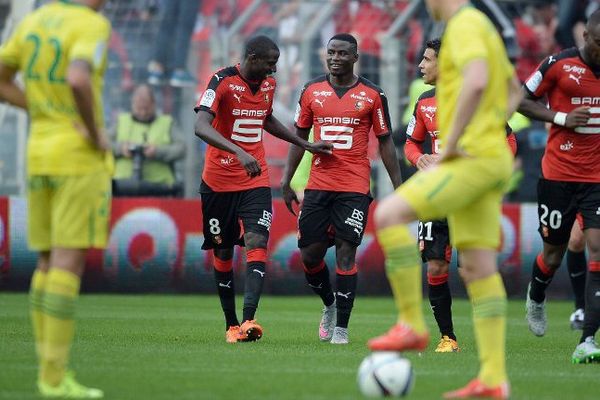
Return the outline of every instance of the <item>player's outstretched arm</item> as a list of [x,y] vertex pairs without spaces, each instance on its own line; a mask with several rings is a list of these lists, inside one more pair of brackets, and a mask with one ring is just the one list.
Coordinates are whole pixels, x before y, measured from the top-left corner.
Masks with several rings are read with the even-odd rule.
[[474,59],[464,66],[462,73],[464,82],[460,90],[456,105],[454,112],[454,121],[452,125],[443,151],[440,157],[440,162],[460,156],[457,146],[459,139],[462,135],[470,122],[479,104],[489,79],[489,73],[487,61],[483,59]]
[[214,116],[208,112],[200,110],[194,127],[195,135],[210,145],[235,155],[250,177],[261,175],[261,168],[257,160],[241,148],[225,138],[217,131],[212,126],[212,121],[214,120]]
[[293,134],[275,117],[271,113],[265,120],[264,129],[274,136],[300,147],[304,150],[310,151],[312,153],[318,153],[331,154],[333,146],[331,143],[320,141],[313,143],[308,142],[308,140]]
[[590,117],[589,107],[585,106],[577,107],[568,114],[555,111],[548,108],[541,100],[536,98],[528,92],[520,103],[518,110],[520,113],[530,118],[541,121],[554,123],[560,125],[565,126],[570,129],[586,125]]
[[[293,203],[299,204],[299,201],[294,190],[290,186],[291,181],[300,163],[305,151],[302,147],[294,146],[289,146],[288,156],[284,170],[281,183],[282,195],[287,208],[294,215],[296,215],[293,207]],[[296,132],[296,136],[306,141],[309,139],[310,129],[297,128]]]
[[385,167],[392,182],[394,189],[398,187],[402,182],[402,178],[398,158],[396,152],[395,146],[394,146],[391,134],[387,134],[389,135],[378,136],[379,146],[379,150],[382,161]]
[[73,60],[68,67],[67,76],[67,82],[73,94],[75,103],[85,128],[85,133],[98,149],[105,150],[110,150],[110,145],[108,139],[103,131],[99,130],[96,125],[94,111],[94,98],[92,86],[92,68],[88,61],[80,60]]
[[0,100],[8,103],[12,105],[27,110],[26,97],[24,92],[15,82],[15,76],[18,70],[0,62]]

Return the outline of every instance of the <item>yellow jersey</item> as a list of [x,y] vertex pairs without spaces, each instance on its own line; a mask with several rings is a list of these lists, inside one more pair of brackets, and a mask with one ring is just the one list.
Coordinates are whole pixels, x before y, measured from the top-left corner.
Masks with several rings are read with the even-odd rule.
[[66,80],[67,71],[70,63],[75,60],[87,61],[92,69],[92,83],[95,119],[99,128],[103,127],[103,111],[101,98],[104,72],[106,68],[106,53],[111,30],[109,20],[89,7],[65,1],[51,3],[36,10],[24,18],[10,38],[0,49],[0,59],[4,64],[20,70],[24,81],[28,110],[31,119],[30,132],[27,149],[28,175],[82,175],[105,169],[105,154],[97,149],[75,126],[83,126],[71,89]]
[[463,83],[462,69],[470,62],[476,60],[486,60],[488,67],[488,84],[483,94],[479,105],[466,128],[458,143],[460,149],[474,156],[494,156],[508,151],[505,128],[507,115],[509,80],[513,77],[514,70],[508,59],[502,39],[491,22],[483,13],[471,6],[463,6],[448,22],[443,37],[439,57],[439,74],[436,97],[438,104],[438,123],[442,147],[453,123],[458,96]]

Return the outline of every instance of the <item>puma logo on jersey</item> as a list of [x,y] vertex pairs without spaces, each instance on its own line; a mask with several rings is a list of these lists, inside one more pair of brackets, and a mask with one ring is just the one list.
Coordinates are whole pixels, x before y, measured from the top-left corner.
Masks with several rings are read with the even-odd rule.
[[596,215],[600,215],[600,208],[599,206],[596,212]]
[[262,277],[264,277],[266,273],[266,272],[261,271],[257,269],[253,269],[252,272],[256,272],[257,273]]
[[219,81],[223,78],[217,74],[214,74],[214,76],[217,80],[218,81]]
[[425,113],[425,115],[430,121],[431,123],[435,122],[432,120],[434,119],[434,115],[433,114]]
[[218,286],[221,287],[227,288],[231,289],[231,282],[233,281],[229,280],[231,281],[227,281],[227,283],[223,284],[225,283],[219,282]]
[[580,85],[580,80],[581,76],[576,77],[575,75],[571,74],[569,74],[569,79],[571,79],[575,81],[576,81],[577,84]]
[[324,108],[324,104],[323,104],[325,100],[326,99],[321,100],[319,99],[315,99],[315,102],[319,104],[322,108]]
[[241,102],[241,94],[234,93],[233,96],[240,104]]
[[551,55],[548,59],[548,65],[549,65],[557,61],[554,57],[554,56]]
[[336,294],[336,296],[340,296],[345,298],[348,299],[349,299],[349,298],[352,293],[352,292],[343,293],[338,291]]

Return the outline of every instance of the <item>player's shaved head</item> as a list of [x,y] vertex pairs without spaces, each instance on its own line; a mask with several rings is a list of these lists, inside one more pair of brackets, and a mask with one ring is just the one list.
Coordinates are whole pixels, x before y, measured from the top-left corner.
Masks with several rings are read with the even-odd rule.
[[584,44],[582,52],[582,55],[585,61],[590,65],[596,67],[600,67],[600,9],[591,14],[588,20],[583,34],[584,40]]
[[275,42],[267,36],[263,35],[259,35],[251,38],[245,43],[244,52],[244,58],[248,57],[253,55],[259,58],[264,58],[268,57],[270,53],[274,51],[279,53],[279,49]]
[[436,38],[426,42],[426,48],[428,48],[434,50],[436,57],[437,55],[438,57],[441,46],[441,40],[440,38]]
[[600,25],[600,8],[599,8],[591,14],[588,20],[586,25],[587,29],[594,29]]
[[352,49],[356,52],[358,51],[358,44],[356,38],[352,35],[348,33],[339,33],[330,38],[329,42],[336,40],[343,41],[351,44],[352,45]]

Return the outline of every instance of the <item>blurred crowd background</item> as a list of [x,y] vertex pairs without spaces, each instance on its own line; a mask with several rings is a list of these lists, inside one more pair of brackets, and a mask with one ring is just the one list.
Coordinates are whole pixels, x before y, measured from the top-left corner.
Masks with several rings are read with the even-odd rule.
[[[219,68],[237,63],[244,40],[256,34],[267,34],[279,44],[281,52],[277,70],[278,90],[275,97],[275,115],[291,128],[299,92],[306,81],[325,72],[324,49],[328,39],[337,32],[351,32],[359,41],[360,64],[357,72],[384,88],[388,97],[398,152],[402,152],[405,129],[411,110],[411,99],[424,89],[419,79],[418,65],[425,41],[441,35],[444,27],[432,23],[427,14],[423,0],[108,0],[104,13],[112,22],[113,31],[109,46],[109,59],[104,95],[106,127],[115,138],[119,129],[119,116],[132,111],[132,96],[139,85],[150,84],[152,101],[157,113],[172,118],[171,138],[186,150],[168,159],[180,189],[172,194],[188,197],[196,197],[203,163],[204,144],[193,135],[194,115],[193,108],[212,73]],[[583,27],[588,15],[600,6],[600,0],[473,0],[474,4],[492,17],[503,37],[521,80],[526,79],[544,57],[561,49],[581,45]],[[19,195],[24,193],[24,161],[27,121],[25,115],[0,104],[0,195]],[[535,185],[547,136],[546,126],[518,117],[513,122],[519,145],[516,175],[519,183],[507,198],[511,201],[535,201]],[[31,0],[0,0],[0,21],[3,41],[22,16],[44,2]],[[287,153],[287,144],[265,134],[265,144],[274,194],[278,194],[280,177]],[[371,154],[373,166],[373,192],[377,198],[390,190],[374,145]],[[410,168],[402,161],[405,177],[411,174]]]

